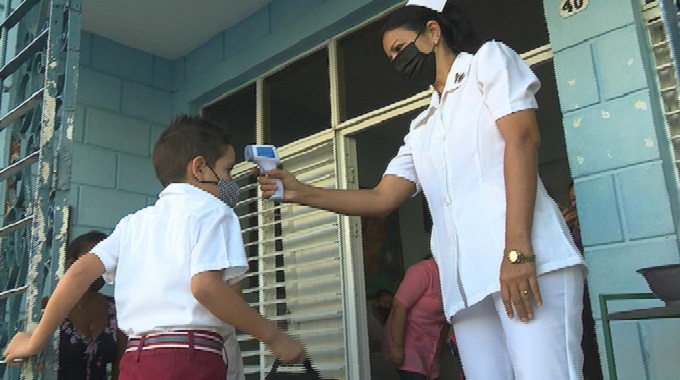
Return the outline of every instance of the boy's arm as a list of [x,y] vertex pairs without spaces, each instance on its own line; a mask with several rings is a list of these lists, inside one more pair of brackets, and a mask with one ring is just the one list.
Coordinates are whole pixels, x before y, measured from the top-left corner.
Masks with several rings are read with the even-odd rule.
[[285,363],[301,363],[306,356],[302,345],[277,328],[275,324],[267,320],[247,304],[233,286],[222,281],[222,271],[206,271],[194,275],[191,280],[191,292],[198,302],[219,319],[252,336],[268,345],[274,354]]
[[27,357],[36,355],[46,347],[50,337],[92,283],[105,272],[104,266],[96,255],[88,253],[77,260],[67,271],[58,284],[48,302],[42,317],[35,331],[31,333],[17,333],[3,354],[9,364],[14,364],[15,358]]
[[230,284],[233,290],[241,297],[243,296],[242,288],[242,284],[240,281],[235,283]]

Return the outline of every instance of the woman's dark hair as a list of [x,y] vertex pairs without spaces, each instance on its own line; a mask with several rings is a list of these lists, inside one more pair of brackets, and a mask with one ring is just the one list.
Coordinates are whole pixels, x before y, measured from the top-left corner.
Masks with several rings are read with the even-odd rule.
[[375,299],[379,299],[380,297],[387,296],[394,296],[394,293],[391,291],[387,289],[381,288],[376,291],[373,297]]
[[465,14],[449,0],[441,13],[425,7],[419,6],[402,6],[391,13],[383,29],[383,33],[397,29],[404,29],[419,33],[423,31],[428,21],[434,21],[438,23],[445,41],[454,54],[458,54],[463,51],[468,53],[475,54],[480,47],[482,43]]
[[67,262],[70,260],[76,261],[82,254],[88,253],[84,251],[90,249],[94,245],[105,239],[107,235],[101,232],[97,231],[91,231],[77,237],[66,246],[66,253],[65,258]]

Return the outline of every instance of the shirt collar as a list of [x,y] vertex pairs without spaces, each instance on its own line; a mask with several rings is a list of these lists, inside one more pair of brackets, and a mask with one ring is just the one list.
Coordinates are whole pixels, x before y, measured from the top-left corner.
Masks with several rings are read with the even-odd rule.
[[[466,52],[460,52],[453,63],[445,84],[442,94],[442,99],[448,93],[455,91],[460,86],[467,81],[471,63],[474,56]],[[434,89],[433,91],[429,108],[439,108],[440,104],[440,96]]]
[[176,195],[188,195],[194,197],[201,197],[207,200],[222,203],[220,200],[211,194],[195,186],[188,183],[171,183],[162,190],[159,195],[159,199],[169,196]]

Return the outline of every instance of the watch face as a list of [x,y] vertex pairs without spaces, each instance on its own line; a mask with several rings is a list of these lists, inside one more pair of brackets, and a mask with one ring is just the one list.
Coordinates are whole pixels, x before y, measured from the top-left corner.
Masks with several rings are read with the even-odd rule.
[[515,262],[519,259],[519,255],[517,251],[515,250],[513,250],[508,252],[508,258],[510,262]]

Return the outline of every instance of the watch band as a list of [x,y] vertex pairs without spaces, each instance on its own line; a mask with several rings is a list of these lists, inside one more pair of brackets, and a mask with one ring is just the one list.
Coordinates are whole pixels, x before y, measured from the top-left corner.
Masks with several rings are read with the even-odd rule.
[[535,255],[528,255],[518,250],[512,249],[506,252],[506,257],[510,263],[517,264],[532,262],[536,261]]

